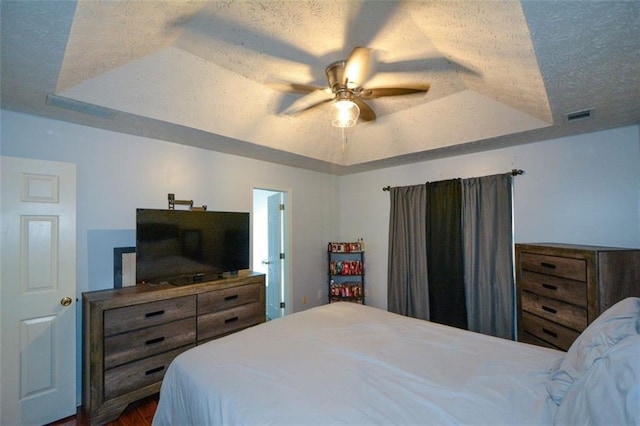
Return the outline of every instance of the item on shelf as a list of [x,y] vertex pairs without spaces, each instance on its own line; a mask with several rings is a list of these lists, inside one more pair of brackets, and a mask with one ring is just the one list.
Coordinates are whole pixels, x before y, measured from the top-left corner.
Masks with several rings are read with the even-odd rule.
[[330,260],[330,275],[361,275],[363,270],[362,265],[362,261],[358,260],[351,261],[347,260],[342,261]]
[[362,286],[362,282],[346,282],[337,284],[332,280],[330,287],[330,295],[332,296],[344,298],[361,298],[363,295]]
[[357,242],[333,242],[329,243],[328,247],[328,251],[334,253],[343,253],[360,252],[364,251],[364,240],[360,237]]

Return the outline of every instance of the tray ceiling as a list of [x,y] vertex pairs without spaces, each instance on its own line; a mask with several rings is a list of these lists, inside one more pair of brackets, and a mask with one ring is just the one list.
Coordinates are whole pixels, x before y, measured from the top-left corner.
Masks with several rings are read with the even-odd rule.
[[[476,1],[256,1],[107,1],[85,0],[70,2],[2,1],[2,107],[107,129],[161,139],[306,168],[341,174],[640,123],[640,7],[638,2]],[[291,117],[281,112],[302,95],[283,94],[269,84],[282,81],[326,87],[325,66],[347,57],[355,46],[368,46],[374,52],[374,72],[366,87],[427,83],[432,87],[426,94],[368,100],[379,118],[374,122],[363,122],[343,131],[331,126],[329,104]],[[565,114],[586,109],[594,110],[590,119],[567,122]]]

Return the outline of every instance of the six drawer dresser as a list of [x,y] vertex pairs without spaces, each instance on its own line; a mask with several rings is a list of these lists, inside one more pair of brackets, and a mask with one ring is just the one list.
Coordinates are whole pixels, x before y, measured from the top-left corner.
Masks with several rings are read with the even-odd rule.
[[144,284],[118,289],[102,290],[83,293],[83,407],[91,424],[102,424],[117,418],[129,403],[158,392],[165,373],[170,363],[176,356],[198,344],[265,322],[265,275],[243,272],[240,275],[209,282],[178,286],[165,283],[153,286]]

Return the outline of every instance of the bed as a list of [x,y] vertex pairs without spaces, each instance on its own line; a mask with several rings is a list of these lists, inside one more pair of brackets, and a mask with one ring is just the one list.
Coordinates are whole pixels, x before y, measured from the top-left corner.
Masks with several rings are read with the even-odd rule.
[[169,367],[163,382],[153,425],[280,424],[286,425],[375,424],[489,424],[494,425],[553,424],[639,424],[640,415],[640,298],[628,298],[611,308],[587,328],[567,353],[479,334],[391,313],[372,307],[349,303],[336,303],[314,308],[263,324],[194,348],[178,356]]

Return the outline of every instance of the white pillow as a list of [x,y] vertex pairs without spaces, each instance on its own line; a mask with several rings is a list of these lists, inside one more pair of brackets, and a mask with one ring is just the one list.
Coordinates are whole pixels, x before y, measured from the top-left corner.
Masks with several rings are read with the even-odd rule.
[[595,360],[593,365],[585,375],[569,389],[555,415],[554,423],[558,425],[584,425],[588,424],[607,425],[635,425],[640,424],[640,334],[623,339],[615,346],[609,349],[602,357]]
[[551,372],[547,386],[549,394],[553,401],[559,405],[572,384],[584,376],[596,360],[617,343],[627,337],[640,334],[640,298],[630,297],[619,302],[604,312],[581,333],[571,346],[558,368]]

